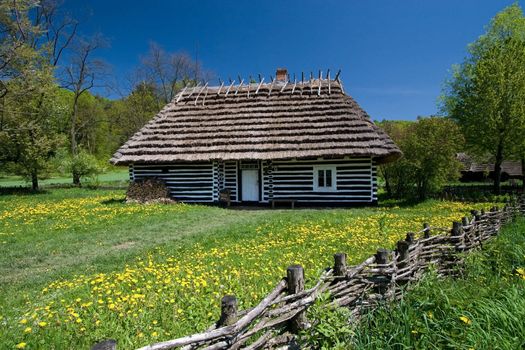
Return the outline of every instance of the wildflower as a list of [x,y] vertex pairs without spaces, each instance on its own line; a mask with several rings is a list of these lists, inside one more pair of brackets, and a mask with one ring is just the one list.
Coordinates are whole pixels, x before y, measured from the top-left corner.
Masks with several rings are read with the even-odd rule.
[[20,320],[20,322],[18,323],[25,325],[23,324],[27,324],[28,320],[24,318],[25,319]]
[[158,336],[158,332],[154,331],[152,334],[152,337],[157,337]]
[[43,321],[42,321],[37,324],[41,327],[42,327],[42,328],[47,326],[47,322]]
[[32,328],[31,327],[27,327],[24,329],[24,333],[31,333],[32,332]]
[[468,325],[469,325],[473,322],[466,316],[463,315],[458,318],[464,323]]
[[27,344],[25,342],[21,342],[17,344],[16,347],[18,349],[23,349],[25,348]]

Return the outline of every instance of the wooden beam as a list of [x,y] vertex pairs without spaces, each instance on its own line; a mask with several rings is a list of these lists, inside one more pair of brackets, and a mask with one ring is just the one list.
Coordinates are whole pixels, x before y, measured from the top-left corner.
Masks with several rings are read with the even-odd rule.
[[223,86],[224,86],[224,82],[222,82],[219,78],[220,84],[220,86],[217,92],[217,96],[219,96]]
[[199,97],[204,90],[207,89],[208,83],[207,81],[206,83],[201,89],[197,95],[195,101],[195,103],[193,104],[197,105],[197,102]]
[[239,90],[242,86],[244,81],[244,79],[242,79],[241,81],[240,79],[240,84],[238,85],[236,90],[234,94],[235,95],[237,95]]
[[188,85],[187,85],[182,89],[181,93],[180,91],[176,100],[176,103],[178,103],[187,89]]
[[272,82],[269,89],[268,96],[270,96],[272,90],[275,82],[275,79],[272,79]]
[[225,96],[227,96],[229,93],[235,82],[235,80],[231,81],[233,80],[230,79],[231,84],[229,86],[226,92]]
[[263,79],[261,79],[259,84],[258,85],[257,90],[256,88],[255,94],[256,94],[258,93],[260,88],[262,85],[264,81],[264,77],[261,78]]

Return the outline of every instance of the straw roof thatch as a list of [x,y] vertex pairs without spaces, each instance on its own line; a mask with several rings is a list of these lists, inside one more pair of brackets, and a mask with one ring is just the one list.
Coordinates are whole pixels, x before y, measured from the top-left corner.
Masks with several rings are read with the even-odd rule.
[[256,83],[210,87],[206,86],[189,88],[182,91],[149,122],[116,152],[110,162],[116,164],[145,163],[162,163],[179,161],[237,160],[258,159],[285,159],[315,157],[372,156],[379,162],[387,162],[398,158],[402,154],[391,139],[371,121],[369,117],[350,96],[346,95],[339,80],[315,79],[304,82],[274,81],[270,83]]
[[[457,159],[462,163],[463,167],[462,172],[477,173],[489,174],[495,171],[495,164],[489,161],[483,162],[476,162],[472,157],[465,153],[457,153]],[[506,174],[512,178],[521,178],[522,174],[522,166],[521,162],[517,161],[503,161],[501,166],[501,170],[502,174]]]

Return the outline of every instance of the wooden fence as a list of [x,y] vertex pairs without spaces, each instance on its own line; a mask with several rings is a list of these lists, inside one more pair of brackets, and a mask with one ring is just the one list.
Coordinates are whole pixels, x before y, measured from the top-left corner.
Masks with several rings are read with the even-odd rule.
[[[365,311],[372,308],[382,301],[396,300],[402,297],[403,286],[412,281],[418,280],[430,265],[434,266],[439,275],[453,275],[460,272],[464,257],[463,253],[482,246],[485,241],[498,234],[501,226],[512,220],[519,214],[525,215],[525,196],[520,201],[514,200],[508,203],[501,209],[494,207],[489,212],[481,211],[471,211],[472,217],[463,217],[461,222],[453,222],[451,228],[430,227],[426,223],[421,231],[407,234],[405,239],[398,242],[395,251],[379,249],[377,253],[356,266],[347,266],[345,253],[334,254],[334,267],[325,270],[313,288],[305,289],[303,268],[299,265],[290,266],[287,270],[287,274],[265,298],[254,308],[241,311],[237,311],[237,300],[235,296],[225,296],[222,300],[220,319],[210,328],[204,332],[143,347],[138,350],[183,349],[265,349],[285,346],[293,342],[298,331],[310,326],[305,311],[323,293],[329,292],[331,304],[349,308],[356,319]],[[107,340],[93,346],[93,350],[116,349],[116,341]]]

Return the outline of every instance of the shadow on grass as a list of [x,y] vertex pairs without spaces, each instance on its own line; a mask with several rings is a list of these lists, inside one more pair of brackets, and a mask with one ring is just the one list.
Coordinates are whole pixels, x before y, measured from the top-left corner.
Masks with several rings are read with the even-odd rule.
[[0,196],[5,195],[28,195],[26,196],[33,195],[47,194],[50,192],[45,189],[33,190],[29,187],[15,186],[17,187],[0,187]]

